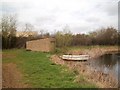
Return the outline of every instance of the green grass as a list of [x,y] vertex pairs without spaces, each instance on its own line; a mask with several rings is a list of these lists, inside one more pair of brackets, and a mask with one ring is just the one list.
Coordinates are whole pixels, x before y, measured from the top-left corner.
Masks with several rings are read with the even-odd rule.
[[28,84],[32,86],[30,87],[37,88],[64,88],[95,88],[96,86],[88,82],[87,82],[82,78],[85,78],[81,75],[80,79],[81,79],[79,83],[75,82],[74,82],[76,75],[76,73],[75,72],[70,70],[65,66],[57,65],[50,61],[49,59],[51,55],[50,53],[34,52],[30,51],[26,51],[23,49],[13,49],[11,50],[3,50],[3,56],[6,55],[3,58],[3,63],[16,63],[18,68],[23,74],[23,82]]

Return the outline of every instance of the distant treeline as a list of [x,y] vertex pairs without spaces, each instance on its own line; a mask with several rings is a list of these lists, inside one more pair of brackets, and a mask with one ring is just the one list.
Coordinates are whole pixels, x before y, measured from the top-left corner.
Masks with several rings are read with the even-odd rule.
[[[37,39],[39,39],[45,37],[52,37],[56,38],[56,47],[62,47],[73,46],[90,45],[118,45],[120,42],[120,34],[117,29],[116,29],[113,27],[104,28],[91,32],[87,34],[77,34],[75,35],[70,32],[71,31],[66,28],[64,28],[63,31],[58,31],[56,32],[52,35],[51,35],[48,33],[42,34],[42,33],[39,35],[35,36],[23,37],[25,36],[16,37],[17,25],[17,20],[15,16],[3,16],[0,24],[2,31],[0,34],[0,35],[2,38],[2,47],[3,49],[18,48],[25,48],[25,45],[26,41]],[[25,30],[30,30],[29,25],[26,25]]]
[[116,29],[112,27],[107,27],[109,28],[102,28],[102,29],[91,32],[88,34],[80,34],[72,35],[72,33],[70,33],[70,31],[66,33],[62,32],[57,32],[56,37],[56,43],[57,47],[70,46],[74,46],[89,45],[118,45],[120,39],[117,39],[120,37],[118,37],[120,34]]

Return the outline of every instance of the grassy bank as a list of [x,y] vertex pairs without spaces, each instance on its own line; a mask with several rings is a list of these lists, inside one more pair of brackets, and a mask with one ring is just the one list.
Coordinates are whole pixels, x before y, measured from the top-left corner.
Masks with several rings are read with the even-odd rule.
[[[60,62],[60,64],[65,64],[63,63],[67,64],[65,65],[71,68],[72,66],[72,69],[76,69],[76,71],[77,71],[84,75],[85,78],[86,76],[86,79],[94,82],[100,87],[104,88],[108,88],[112,86],[113,87],[115,87],[116,83],[116,80],[112,79],[110,75],[111,74],[107,75],[106,73],[98,71],[95,69],[91,70],[91,66],[89,61],[92,60],[98,60],[94,58],[97,58],[103,55],[108,53],[112,53],[114,51],[118,51],[118,46],[79,46],[75,47],[68,47],[67,46],[68,50],[66,54],[74,54],[73,55],[77,54],[75,55],[84,54],[90,55],[90,57],[91,59],[87,61],[89,62],[83,63],[78,63],[78,64],[74,62],[70,63],[66,62],[66,63],[64,62]],[[65,54],[66,53],[59,53],[61,54]],[[105,79],[108,78],[109,78],[109,80]],[[57,56],[60,54],[55,55]],[[58,59],[59,60],[58,62],[58,64],[60,60]]]
[[96,86],[88,82],[86,82],[83,78],[85,77],[81,76],[80,80],[81,79],[79,83],[75,82],[74,81],[76,77],[76,73],[74,71],[70,71],[67,67],[54,64],[50,59],[51,54],[49,53],[35,52],[27,51],[20,49],[14,49],[12,50],[3,50],[3,64],[6,63],[14,63],[16,64],[18,69],[22,72],[23,76],[23,82],[28,84],[35,88],[46,87],[48,87],[55,88],[53,87],[62,88],[62,87],[69,88],[67,87],[72,88],[74,87],[79,88],[77,87],[84,88],[92,88],[96,87]]
[[69,50],[82,50],[89,49],[98,48],[105,49],[114,48],[118,48],[118,46],[114,45],[116,46],[108,45],[95,45],[91,46],[78,46],[68,47]]
[[94,45],[92,46],[76,46],[66,47],[56,48],[55,50],[55,54],[63,54],[68,53],[73,51],[77,51],[75,52],[80,51],[90,50],[95,49],[93,50],[97,49],[96,50],[102,49],[103,50],[107,50],[111,49],[116,51],[117,49],[118,51],[118,46],[114,46],[106,45],[108,46],[104,45]]
[[86,54],[90,55],[91,58],[96,58],[100,56],[105,54],[106,53],[114,51],[118,51],[118,46],[110,46],[100,45],[96,45],[94,46],[75,46],[69,47],[57,48],[55,54],[59,55],[68,54],[78,55],[81,54]]

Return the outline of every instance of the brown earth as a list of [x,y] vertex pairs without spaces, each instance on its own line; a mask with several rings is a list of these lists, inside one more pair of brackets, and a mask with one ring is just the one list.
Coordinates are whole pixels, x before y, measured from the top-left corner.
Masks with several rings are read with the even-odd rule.
[[16,54],[12,54],[10,53],[8,54],[2,53],[2,57],[5,58],[15,58],[16,56]]
[[72,61],[67,61],[63,60],[56,55],[52,55],[54,56],[51,56],[51,59],[54,63],[62,65],[66,65],[69,69],[76,70],[77,70],[79,74],[76,76],[76,80],[75,81],[79,83],[80,78],[79,80],[80,74],[84,75],[85,79],[89,82],[91,82],[97,85],[98,87],[103,88],[110,88],[117,87],[117,81],[111,76],[107,74],[105,74],[101,72],[99,72],[95,70],[91,69],[88,62],[84,62]]
[[22,80],[22,75],[17,68],[16,64],[12,63],[6,63],[8,64],[3,64],[2,67],[2,87],[5,88],[24,88],[28,87],[28,85],[23,83],[21,80]]

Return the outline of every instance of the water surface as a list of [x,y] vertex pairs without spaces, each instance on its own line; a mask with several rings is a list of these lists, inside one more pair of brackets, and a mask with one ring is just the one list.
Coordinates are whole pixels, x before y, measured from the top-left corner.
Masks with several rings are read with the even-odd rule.
[[116,52],[110,52],[107,54],[105,54],[101,56],[100,57],[93,60],[90,60],[90,66],[96,70],[99,71],[101,71],[106,74],[110,74],[116,78],[117,79],[119,79],[120,75],[120,70],[119,72],[120,66],[120,53]]

